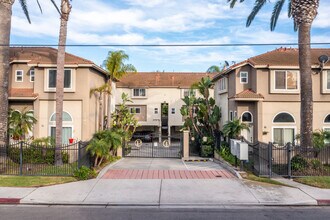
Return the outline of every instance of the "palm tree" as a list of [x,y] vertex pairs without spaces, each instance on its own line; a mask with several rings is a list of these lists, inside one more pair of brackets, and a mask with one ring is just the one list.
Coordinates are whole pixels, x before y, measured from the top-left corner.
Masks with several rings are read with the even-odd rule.
[[[313,146],[313,108],[312,75],[311,63],[310,34],[312,24],[317,14],[319,4],[319,0],[288,0],[289,8],[288,16],[293,18],[294,22],[295,30],[298,30],[299,56],[300,81],[301,101],[300,113],[301,121],[300,129],[301,131],[301,147],[308,147]],[[272,13],[270,24],[271,32],[275,29],[279,15],[286,0],[277,0]],[[267,1],[268,0],[255,0],[255,5],[247,19],[246,26],[249,27],[257,14]],[[227,0],[230,4],[233,8],[237,0]],[[242,3],[244,0],[240,0]]]
[[[2,100],[2,103],[0,107],[0,144],[8,142],[7,130],[8,122],[8,88],[9,64],[9,51],[10,35],[11,25],[12,7],[15,1],[16,0],[0,0],[0,60],[0,100]],[[26,0],[18,0],[26,17],[29,23],[31,23],[31,20],[29,14]],[[50,0],[56,8],[58,8],[54,0]],[[38,0],[36,0],[40,9],[41,11],[41,7]]]
[[[111,80],[115,79],[119,79],[130,72],[132,72],[136,73],[137,71],[135,67],[131,64],[125,64],[125,61],[129,60],[129,55],[127,55],[124,51],[120,50],[118,51],[109,51],[108,56],[104,62],[104,64],[103,64],[108,72],[109,75],[108,84],[111,85]],[[111,107],[110,109],[111,103],[111,97],[109,94],[108,98],[108,102],[107,123],[107,127],[110,128],[111,122]]]
[[[228,61],[224,61],[224,63],[222,66],[221,62],[219,66],[217,65],[213,65],[208,68],[206,72],[209,73],[219,73],[226,69],[228,66],[229,68],[229,63]],[[232,63],[234,63],[233,60]]]
[[91,89],[90,91],[90,95],[94,94],[99,96],[99,131],[102,130],[103,126],[103,121],[104,117],[103,110],[103,100],[104,94],[111,95],[111,86],[107,83],[99,87]]
[[33,127],[33,125],[37,123],[37,120],[34,118],[32,110],[26,110],[26,106],[21,112],[17,110],[10,109],[9,114],[8,121],[9,119],[8,127],[9,133],[13,138],[15,140],[24,140],[26,136],[27,133],[32,131]]
[[229,122],[224,125],[223,130],[224,135],[230,138],[239,138],[241,131],[246,130],[250,131],[249,130],[249,126],[246,124],[241,122],[241,120],[236,118]]
[[64,85],[64,76],[65,54],[65,48],[67,36],[67,25],[72,6],[71,5],[70,0],[61,0],[60,23],[59,41],[57,59],[57,63],[56,86],[56,137],[55,164],[58,165],[62,165],[61,151],[60,148],[62,145],[62,123],[63,107]]

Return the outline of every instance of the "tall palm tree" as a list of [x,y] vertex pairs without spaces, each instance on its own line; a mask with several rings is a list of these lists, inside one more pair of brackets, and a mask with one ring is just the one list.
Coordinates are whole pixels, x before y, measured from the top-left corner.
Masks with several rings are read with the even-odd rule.
[[67,36],[67,25],[72,6],[71,5],[70,0],[61,0],[60,19],[59,45],[58,46],[57,63],[56,86],[56,138],[55,165],[62,165],[61,151],[60,148],[62,145],[62,123],[63,107],[64,85],[64,76],[65,54],[65,48]]
[[[108,84],[112,85],[111,84],[111,80],[115,79],[119,79],[130,72],[132,72],[136,73],[137,71],[135,67],[131,64],[125,64],[125,61],[129,60],[129,55],[127,55],[124,51],[120,50],[118,51],[109,51],[108,56],[104,62],[104,64],[103,64],[108,72],[109,76]],[[110,128],[111,122],[111,107],[110,109],[111,103],[111,97],[109,94],[108,98],[108,102],[107,123],[107,127]]]
[[[0,106],[0,144],[7,143],[8,141],[7,131],[8,121],[8,87],[9,65],[9,53],[10,35],[11,25],[12,7],[15,1],[16,0],[0,0],[0,100],[2,100],[2,104]],[[26,17],[29,23],[31,23],[31,20],[29,14],[26,0],[18,0]],[[50,0],[56,8],[57,8],[56,4],[54,0]],[[39,6],[41,11],[41,8],[38,0],[36,0]]]
[[16,140],[24,140],[27,133],[32,131],[33,127],[33,126],[38,121],[34,118],[33,111],[31,110],[26,110],[26,106],[21,112],[17,110],[10,109],[8,118],[9,120],[9,130],[9,134]]
[[98,95],[99,99],[99,127],[99,131],[103,129],[104,125],[103,124],[104,115],[103,110],[103,100],[104,94],[111,95],[111,86],[107,83],[99,87],[91,89],[90,91],[90,95],[94,94],[97,95]]
[[[301,133],[301,147],[308,147],[313,146],[313,101],[312,84],[311,53],[310,45],[311,41],[310,38],[311,26],[317,14],[319,4],[319,0],[287,0],[289,7],[288,16],[293,18],[295,29],[298,30],[299,56],[300,81],[301,101],[300,113],[301,121],[300,129]],[[272,13],[270,24],[271,32],[275,29],[279,15],[286,0],[277,0]],[[255,0],[255,5],[247,19],[246,26],[249,27],[261,8],[266,4],[267,0]],[[237,0],[226,0],[230,3],[230,7],[234,7]],[[240,0],[242,3],[244,0]]]
[[[221,64],[219,66],[217,65],[213,65],[208,68],[206,72],[209,73],[219,73],[224,70],[228,67],[229,67],[229,63],[228,61],[224,61],[224,64],[219,63]],[[234,63],[233,60],[232,63]]]

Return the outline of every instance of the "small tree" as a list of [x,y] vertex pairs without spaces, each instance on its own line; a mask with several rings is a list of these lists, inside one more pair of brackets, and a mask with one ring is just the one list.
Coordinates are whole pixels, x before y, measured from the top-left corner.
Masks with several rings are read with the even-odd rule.
[[26,110],[27,108],[26,106],[21,112],[17,110],[10,109],[9,114],[9,129],[9,133],[15,141],[16,140],[23,140],[26,138],[26,134],[27,134],[32,131],[33,127],[33,125],[37,123],[37,119],[34,118],[32,110]]
[[233,119],[233,121],[228,122],[224,125],[223,130],[224,135],[230,138],[234,138],[238,139],[239,138],[241,133],[244,130],[248,130],[249,132],[249,128],[248,125],[240,121],[242,120],[239,119]]
[[128,98],[128,94],[124,93],[122,93],[122,103],[116,108],[115,112],[112,116],[113,128],[116,129],[122,133],[124,137],[125,141],[129,141],[131,139],[132,135],[135,131],[138,126],[138,121],[135,117],[135,114],[130,112],[130,110],[128,106],[127,107],[127,103],[132,103],[132,101]]
[[87,147],[87,149],[91,154],[94,158],[94,167],[98,167],[99,166],[114,152],[122,145],[122,136],[118,132],[110,130],[103,130],[105,131],[100,131],[94,134],[93,137],[92,141],[90,143]]
[[[111,85],[110,85],[107,83],[99,87],[91,89],[90,91],[90,95],[95,94],[97,97],[98,95],[99,103],[99,123],[98,121],[99,126],[99,130],[102,130],[103,126],[104,113],[103,112],[103,98],[104,94],[110,95],[111,93]],[[110,108],[110,106],[107,107]]]

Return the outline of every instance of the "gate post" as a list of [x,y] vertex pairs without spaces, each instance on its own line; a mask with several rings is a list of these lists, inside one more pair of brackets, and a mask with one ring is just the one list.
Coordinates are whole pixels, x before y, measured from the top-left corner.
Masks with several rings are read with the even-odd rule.
[[20,159],[20,166],[19,175],[22,176],[23,170],[23,141],[21,141],[20,144],[20,155],[19,153]]
[[269,142],[268,147],[268,158],[269,164],[268,162],[269,166],[269,178],[273,177],[272,176],[272,146],[273,146],[271,142]]
[[288,176],[291,180],[292,173],[291,172],[291,154],[292,148],[291,143],[289,143],[285,146],[287,146],[287,156],[288,172]]
[[81,147],[81,141],[79,141],[78,144],[78,169],[82,168],[81,167],[81,151],[80,153]]
[[183,158],[188,158],[189,156],[190,149],[189,148],[189,132],[188,130],[184,130],[183,133]]

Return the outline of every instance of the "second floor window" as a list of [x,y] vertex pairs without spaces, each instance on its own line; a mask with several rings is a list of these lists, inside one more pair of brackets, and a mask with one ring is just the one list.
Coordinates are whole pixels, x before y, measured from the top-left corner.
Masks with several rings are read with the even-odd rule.
[[159,112],[158,108],[154,108],[154,114],[158,114]]
[[23,82],[23,70],[16,70],[15,79],[16,82]]
[[240,83],[243,84],[247,84],[248,82],[248,72],[240,72]]
[[297,72],[289,71],[275,71],[275,90],[297,90],[298,88],[298,83],[297,76],[298,76]]
[[183,94],[184,92],[184,97],[187,96],[195,96],[196,95],[196,91],[192,89],[184,89]]
[[133,89],[133,96],[136,97],[145,97],[146,95],[146,89],[142,88],[137,88],[139,89]]
[[326,86],[327,90],[330,90],[330,71],[328,70],[326,75],[327,79],[326,81],[327,83],[327,88]]
[[[48,73],[48,88],[56,89],[56,79],[57,71],[54,69],[50,69]],[[71,70],[66,69],[64,72],[64,88],[71,88],[72,86],[72,74]]]
[[35,80],[35,73],[34,69],[31,69],[30,72],[30,82],[34,82]]
[[175,114],[175,108],[172,108],[171,110],[171,114]]
[[220,91],[224,91],[227,90],[227,86],[226,82],[227,80],[226,79],[228,78],[221,78],[220,80],[219,89]]

